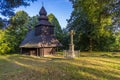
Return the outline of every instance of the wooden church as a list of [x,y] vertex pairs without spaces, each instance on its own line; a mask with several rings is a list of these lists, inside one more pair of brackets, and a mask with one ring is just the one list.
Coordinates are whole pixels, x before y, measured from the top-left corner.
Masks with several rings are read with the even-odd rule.
[[51,24],[48,20],[47,13],[44,7],[42,5],[41,11],[40,9],[39,15],[40,15],[38,19],[39,21],[37,25],[36,25],[34,29],[28,32],[25,38],[20,45],[21,51],[21,53],[29,55],[40,56],[44,56],[51,55],[55,54],[56,50],[56,48],[62,46],[61,44],[56,38],[54,34],[54,26],[52,25]]

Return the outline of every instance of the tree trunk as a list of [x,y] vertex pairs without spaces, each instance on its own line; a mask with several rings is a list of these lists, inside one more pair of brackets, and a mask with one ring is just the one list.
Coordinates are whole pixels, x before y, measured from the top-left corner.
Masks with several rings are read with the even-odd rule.
[[93,47],[92,38],[90,38],[89,42],[90,40],[89,47],[89,52],[92,52]]

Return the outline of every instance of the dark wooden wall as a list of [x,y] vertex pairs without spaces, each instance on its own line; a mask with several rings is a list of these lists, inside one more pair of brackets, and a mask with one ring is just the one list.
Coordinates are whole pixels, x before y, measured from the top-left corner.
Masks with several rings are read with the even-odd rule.
[[56,52],[56,48],[22,48],[22,53],[28,55],[40,56],[49,55],[54,55]]

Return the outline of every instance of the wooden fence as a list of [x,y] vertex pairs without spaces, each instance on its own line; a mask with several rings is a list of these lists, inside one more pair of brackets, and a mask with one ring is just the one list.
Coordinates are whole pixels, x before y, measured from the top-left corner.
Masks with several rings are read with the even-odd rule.
[[[69,51],[70,50],[64,50],[63,53],[64,58],[65,57],[69,57],[72,56]],[[80,50],[76,50],[74,51],[75,57],[80,57]]]

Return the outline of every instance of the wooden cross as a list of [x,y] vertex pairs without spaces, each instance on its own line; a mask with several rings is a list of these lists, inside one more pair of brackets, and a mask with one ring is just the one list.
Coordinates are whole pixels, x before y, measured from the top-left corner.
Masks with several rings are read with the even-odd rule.
[[44,6],[44,3],[42,1],[42,6]]

